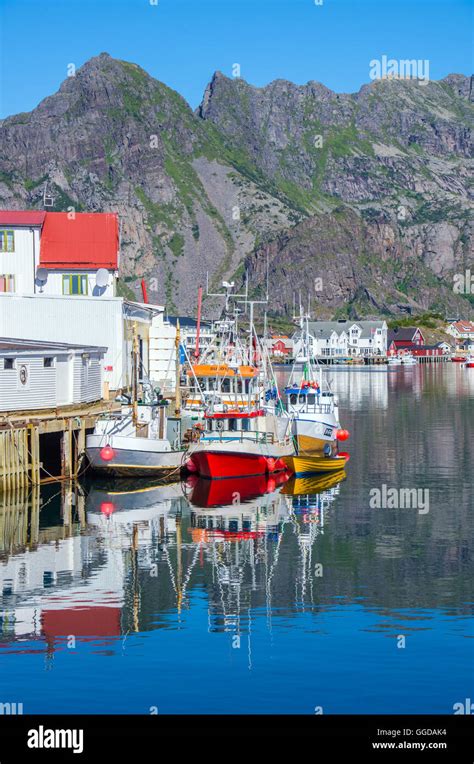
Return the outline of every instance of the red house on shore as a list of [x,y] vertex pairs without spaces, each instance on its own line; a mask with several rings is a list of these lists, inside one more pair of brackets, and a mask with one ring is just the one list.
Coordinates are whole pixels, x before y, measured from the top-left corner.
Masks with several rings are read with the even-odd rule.
[[273,335],[267,342],[268,349],[271,355],[279,357],[287,357],[292,352],[293,346],[293,341],[285,335]]
[[400,328],[389,329],[387,337],[387,352],[388,356],[392,356],[406,352],[410,352],[414,355],[419,353],[414,352],[426,344],[424,336],[418,327],[398,327]]

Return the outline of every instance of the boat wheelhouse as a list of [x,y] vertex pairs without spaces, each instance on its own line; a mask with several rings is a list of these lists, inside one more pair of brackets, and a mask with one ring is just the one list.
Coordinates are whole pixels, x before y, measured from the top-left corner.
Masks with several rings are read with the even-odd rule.
[[318,382],[303,379],[299,385],[292,384],[284,389],[284,403],[287,411],[293,422],[293,429],[297,447],[299,453],[319,453],[329,455],[336,453],[336,442],[339,425],[338,402],[336,397],[329,389],[323,390]]
[[197,364],[187,370],[188,386],[189,391],[186,397],[183,396],[183,413],[204,415],[205,411],[211,407],[215,412],[224,412],[229,409],[245,410],[259,408],[262,394],[262,387],[259,369],[254,366],[242,365],[233,367],[225,362],[220,364]]

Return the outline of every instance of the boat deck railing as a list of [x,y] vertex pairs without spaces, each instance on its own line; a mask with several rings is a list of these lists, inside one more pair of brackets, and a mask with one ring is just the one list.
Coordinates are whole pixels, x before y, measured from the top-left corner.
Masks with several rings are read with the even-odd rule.
[[334,403],[307,404],[303,402],[300,406],[297,404],[290,404],[289,409],[290,413],[307,413],[328,414],[332,412],[334,408]]
[[211,433],[205,433],[201,439],[201,441],[214,441],[216,440],[228,442],[242,442],[249,441],[266,444],[273,444],[276,440],[275,434],[270,432],[248,431],[237,431],[229,435],[229,431],[224,432],[214,431]]

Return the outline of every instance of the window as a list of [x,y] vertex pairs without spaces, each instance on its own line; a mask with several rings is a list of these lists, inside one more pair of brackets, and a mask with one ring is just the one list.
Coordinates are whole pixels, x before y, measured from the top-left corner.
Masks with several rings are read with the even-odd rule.
[[0,230],[0,252],[14,252],[14,231],[10,230]]
[[14,359],[10,358],[6,358],[5,360],[4,358],[4,368],[5,370],[10,369],[8,370],[14,369]]
[[0,293],[8,293],[15,292],[15,275],[6,275],[0,274]]
[[75,275],[63,275],[63,295],[88,295],[88,285],[87,276],[79,274]]
[[44,368],[52,368],[53,366],[53,358],[51,357],[45,357],[43,361]]

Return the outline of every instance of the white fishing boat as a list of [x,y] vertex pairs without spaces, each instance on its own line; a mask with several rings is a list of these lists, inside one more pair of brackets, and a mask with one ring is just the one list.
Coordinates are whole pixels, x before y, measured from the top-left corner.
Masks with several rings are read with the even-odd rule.
[[413,366],[418,364],[417,359],[410,352],[407,352],[396,355],[388,357],[388,366]]
[[[180,445],[180,431],[179,420],[168,421],[166,413],[167,401],[160,401],[157,393],[145,379],[140,382],[138,372],[138,341],[134,331],[132,391],[129,401],[121,407],[120,411],[111,413],[97,420],[93,434],[88,435],[86,439],[86,455],[93,471],[114,476],[131,476],[142,477],[177,478],[183,465],[186,452]],[[139,389],[142,393],[139,401]]]
[[96,472],[117,476],[160,477],[178,476],[186,453],[185,449],[174,448],[166,434],[166,414],[163,406],[138,404],[137,420],[129,407],[123,407],[121,411],[98,420],[93,434],[86,436],[86,452],[91,468]]
[[401,364],[405,366],[413,366],[418,364],[417,360],[411,353],[407,352],[401,356]]
[[297,381],[297,371],[293,369],[288,383],[280,399],[277,389],[270,391],[268,405],[274,406],[276,411],[289,418],[298,455],[333,456],[337,453],[337,440],[346,440],[350,433],[340,427],[338,401],[323,375],[322,366],[311,360],[311,338],[309,332],[309,316],[300,311],[300,335],[298,340],[300,351],[299,357],[305,358],[301,377]]

